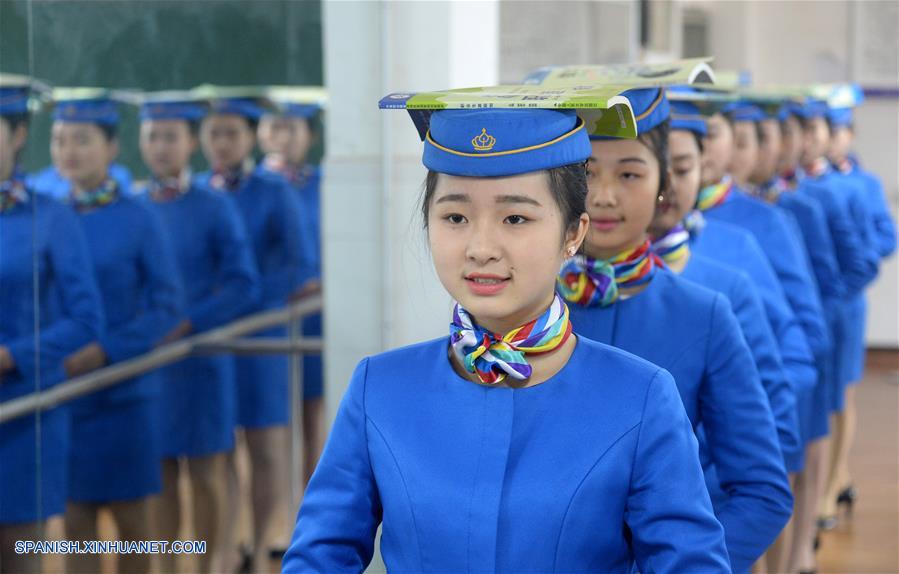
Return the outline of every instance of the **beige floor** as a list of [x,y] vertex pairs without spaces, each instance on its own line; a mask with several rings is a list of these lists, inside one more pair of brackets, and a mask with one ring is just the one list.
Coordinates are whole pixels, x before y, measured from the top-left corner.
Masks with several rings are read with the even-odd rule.
[[899,572],[899,353],[869,353],[869,366],[866,377],[858,390],[859,424],[857,439],[851,455],[851,468],[859,495],[851,518],[843,515],[837,529],[823,534],[819,558],[819,572],[846,574],[882,574]]

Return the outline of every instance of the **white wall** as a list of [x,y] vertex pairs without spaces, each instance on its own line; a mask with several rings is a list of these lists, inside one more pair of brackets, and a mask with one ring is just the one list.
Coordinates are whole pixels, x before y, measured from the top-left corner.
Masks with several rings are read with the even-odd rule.
[[494,84],[498,80],[499,13],[497,1],[463,2],[328,2],[324,3],[325,82],[330,94],[323,202],[324,267],[327,401],[332,417],[355,365],[361,358],[386,349],[447,334],[452,303],[436,279],[417,212],[419,195],[426,170],[421,165],[421,141],[405,111],[379,111],[378,100],[387,93]]

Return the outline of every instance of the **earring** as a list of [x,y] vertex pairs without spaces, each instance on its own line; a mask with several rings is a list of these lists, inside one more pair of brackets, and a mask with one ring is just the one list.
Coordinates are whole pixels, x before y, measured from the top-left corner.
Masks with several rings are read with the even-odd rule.
[[575,246],[570,246],[568,249],[568,255],[569,257],[573,257],[575,255],[576,251],[577,250]]
[[657,203],[662,203],[665,199],[665,197],[663,193],[659,193],[657,197]]

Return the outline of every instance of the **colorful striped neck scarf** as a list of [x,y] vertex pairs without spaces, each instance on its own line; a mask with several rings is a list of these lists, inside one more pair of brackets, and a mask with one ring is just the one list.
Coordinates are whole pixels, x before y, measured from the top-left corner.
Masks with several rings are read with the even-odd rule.
[[556,294],[550,307],[536,319],[503,335],[490,332],[477,325],[468,313],[457,303],[454,308],[453,321],[450,326],[450,345],[467,372],[476,373],[480,381],[486,384],[499,384],[509,376],[519,381],[528,379],[532,373],[532,368],[527,362],[525,355],[534,355],[552,352],[566,342],[572,331],[568,307]]
[[17,170],[14,170],[9,179],[0,183],[0,214],[10,211],[18,205],[28,202],[28,194],[26,189],[24,175]]
[[93,190],[85,192],[81,191],[72,191],[70,195],[70,202],[78,212],[84,212],[108,205],[116,201],[119,197],[119,192],[118,185],[115,180],[111,178],[107,178],[100,186]]
[[817,179],[827,174],[830,170],[829,162],[824,157],[820,157],[812,162],[810,165],[804,166],[802,170],[799,171],[799,175],[800,179],[809,178]]
[[663,262],[650,250],[651,243],[648,239],[636,248],[624,252],[608,260],[599,260],[582,255],[575,256],[566,261],[557,280],[557,288],[566,301],[588,307],[597,306],[606,307],[618,300],[620,290],[645,284],[651,280],[657,267],[663,266]]
[[723,204],[727,199],[733,187],[733,182],[730,176],[726,175],[719,183],[702,188],[699,193],[697,200],[697,208],[703,212]]
[[254,167],[254,163],[252,159],[248,158],[239,166],[235,168],[214,168],[209,180],[209,185],[214,189],[221,191],[235,192],[241,188],[245,180],[252,172]]
[[190,188],[191,176],[190,170],[186,169],[181,175],[177,177],[159,178],[153,177],[150,182],[149,187],[149,192],[153,200],[159,202],[165,202],[175,200],[188,192]]
[[784,185],[785,183],[778,177],[774,177],[768,182],[761,185],[748,187],[747,190],[751,195],[759,199],[768,203],[775,203],[780,194],[785,190]]
[[706,224],[705,218],[702,212],[697,209],[694,209],[686,215],[683,221],[683,226],[689,234],[691,240],[695,240],[700,235]]
[[689,242],[691,235],[681,223],[667,232],[666,234],[652,242],[652,250],[663,262],[669,266],[675,266],[689,258],[690,252]]
[[847,157],[848,158],[844,158],[838,162],[833,163],[833,167],[837,170],[842,174],[847,175],[852,173],[855,167],[851,160]]

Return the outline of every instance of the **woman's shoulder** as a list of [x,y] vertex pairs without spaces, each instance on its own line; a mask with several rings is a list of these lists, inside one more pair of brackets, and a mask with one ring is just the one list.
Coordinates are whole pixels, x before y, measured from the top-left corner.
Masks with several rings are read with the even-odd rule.
[[658,365],[622,349],[578,335],[576,354],[578,361],[576,368],[579,370],[621,374],[626,374],[628,378],[627,384],[636,381],[643,381],[647,384],[655,377],[665,370]]

